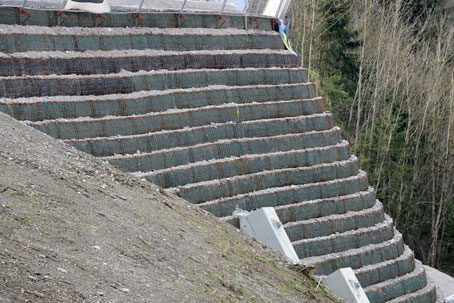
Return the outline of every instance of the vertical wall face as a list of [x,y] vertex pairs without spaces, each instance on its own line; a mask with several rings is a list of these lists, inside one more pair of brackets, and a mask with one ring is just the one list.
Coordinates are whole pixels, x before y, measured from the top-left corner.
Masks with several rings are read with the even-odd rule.
[[[342,267],[352,267],[371,302],[435,302],[434,287],[427,283],[424,270],[404,244],[400,233],[394,230],[392,220],[385,214],[355,156],[350,154],[348,142],[344,141],[312,83],[308,83],[306,70],[298,67],[297,58],[284,50],[278,34],[271,31],[271,20],[247,20],[249,31],[238,29],[244,26],[244,18],[229,17],[219,30],[216,16],[188,15],[188,24],[201,28],[178,28],[174,14],[146,15],[141,28],[119,28],[131,21],[128,14],[110,14],[104,24],[116,25],[118,28],[94,28],[86,14],[72,13],[65,28],[39,26],[28,28],[11,24],[19,21],[4,13],[0,17],[2,31],[0,41],[0,110],[31,126],[86,152],[102,158],[140,177],[155,183],[211,212],[225,221],[238,226],[238,218],[231,215],[236,207],[249,210],[265,207],[274,207],[299,257],[305,264],[317,266],[317,275],[327,275]],[[44,17],[40,19],[29,18],[30,24],[52,25],[56,12],[35,11],[33,16]],[[160,29],[143,26],[155,24],[157,18],[170,27]],[[85,24],[84,28],[72,27]],[[7,11],[14,8],[0,8]]]
[[280,18],[284,17],[285,13],[290,5],[291,1],[292,0],[268,0],[266,3],[263,13],[263,15],[267,16],[271,16]]

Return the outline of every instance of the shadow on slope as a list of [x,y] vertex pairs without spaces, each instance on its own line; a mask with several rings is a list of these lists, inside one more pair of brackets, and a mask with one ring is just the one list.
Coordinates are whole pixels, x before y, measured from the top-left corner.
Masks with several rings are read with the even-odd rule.
[[337,302],[323,287],[315,293],[316,282],[288,269],[282,257],[247,237],[231,226],[221,222],[210,214],[175,196],[169,195],[156,186],[125,173],[100,160],[69,147],[0,113],[0,265],[0,302],[51,302],[293,302]]

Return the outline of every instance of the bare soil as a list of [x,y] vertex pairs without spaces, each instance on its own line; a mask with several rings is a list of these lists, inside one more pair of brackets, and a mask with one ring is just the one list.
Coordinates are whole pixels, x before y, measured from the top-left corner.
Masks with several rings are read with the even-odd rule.
[[117,169],[106,162],[78,151],[0,113],[0,302],[340,302],[322,286],[315,290],[318,282],[290,269],[286,260],[279,254],[264,247],[235,228],[208,213],[152,184]]

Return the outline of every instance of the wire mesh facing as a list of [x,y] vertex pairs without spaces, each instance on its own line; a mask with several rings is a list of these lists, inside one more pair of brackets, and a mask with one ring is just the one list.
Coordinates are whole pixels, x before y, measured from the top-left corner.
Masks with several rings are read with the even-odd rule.
[[[131,11],[139,13],[148,11],[173,12],[177,11],[181,13],[190,12],[200,12],[216,14],[235,14],[244,15],[248,14],[272,17],[280,17],[285,16],[290,4],[291,0],[199,0],[108,0],[113,12]],[[56,9],[63,10],[68,0],[4,0],[3,5],[25,8]]]

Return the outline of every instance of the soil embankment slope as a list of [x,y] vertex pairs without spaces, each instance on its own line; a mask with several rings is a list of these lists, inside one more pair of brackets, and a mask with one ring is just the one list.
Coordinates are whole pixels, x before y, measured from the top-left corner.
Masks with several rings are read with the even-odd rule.
[[0,302],[257,302],[337,302],[322,289],[315,291],[316,282],[286,268],[285,262],[281,256],[263,247],[231,226],[221,222],[210,214],[177,197],[167,194],[154,185],[136,178],[113,167],[107,163],[69,147],[0,113]]

